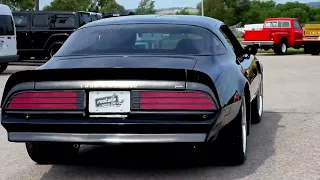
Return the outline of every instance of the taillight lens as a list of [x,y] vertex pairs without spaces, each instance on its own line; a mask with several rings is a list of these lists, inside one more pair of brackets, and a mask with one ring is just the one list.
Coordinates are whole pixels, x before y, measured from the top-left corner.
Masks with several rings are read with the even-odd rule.
[[155,91],[151,92],[150,91],[146,92],[140,92],[139,109],[148,110],[216,110],[216,106],[210,96],[204,93],[200,92],[163,92]]
[[47,92],[24,92],[16,94],[9,102],[6,107],[7,110],[21,109],[28,110],[72,110],[83,109],[84,105],[83,100],[84,92],[79,91],[79,92],[62,91],[60,92],[49,92],[45,91]]

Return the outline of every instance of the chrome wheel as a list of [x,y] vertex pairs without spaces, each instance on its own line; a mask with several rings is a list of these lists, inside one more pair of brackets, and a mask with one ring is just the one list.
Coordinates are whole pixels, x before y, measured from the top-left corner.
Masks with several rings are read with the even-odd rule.
[[258,113],[261,118],[263,111],[263,86],[261,81],[259,96],[258,99],[258,104],[257,102],[258,106]]
[[282,53],[286,53],[287,48],[285,43],[284,43],[281,45],[281,49]]
[[246,110],[245,100],[243,98],[242,113],[242,141],[243,151],[244,155],[246,153],[247,139],[247,125]]

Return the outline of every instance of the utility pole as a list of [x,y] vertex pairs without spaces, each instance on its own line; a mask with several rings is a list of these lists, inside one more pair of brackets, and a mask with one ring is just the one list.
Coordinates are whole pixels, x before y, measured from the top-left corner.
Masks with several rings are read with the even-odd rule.
[[34,7],[35,11],[39,11],[39,0],[34,0]]
[[202,11],[202,16],[204,16],[204,0],[202,0],[202,9],[201,7]]

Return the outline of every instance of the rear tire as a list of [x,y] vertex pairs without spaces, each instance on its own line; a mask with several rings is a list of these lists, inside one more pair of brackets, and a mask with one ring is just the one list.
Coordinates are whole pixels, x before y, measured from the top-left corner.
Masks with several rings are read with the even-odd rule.
[[57,44],[53,46],[48,49],[49,57],[48,55],[49,59],[53,57],[56,52],[60,49],[62,45]]
[[[244,163],[247,157],[247,143],[248,119],[248,114],[246,104],[245,97],[242,97],[241,107],[237,115],[234,119],[219,132],[218,139],[213,143],[205,146],[205,153],[202,154],[206,156],[203,158],[211,157],[216,154],[223,154],[223,162],[225,162],[229,165],[234,165],[232,166],[240,165]],[[210,164],[215,162],[215,160],[210,158],[208,163]]]
[[35,162],[39,164],[55,164],[66,163],[71,162],[77,155],[80,147],[81,146],[72,144],[52,143],[26,143],[26,147],[29,157]]
[[319,55],[320,54],[319,49],[320,48],[313,48],[311,52],[311,55]]
[[226,128],[222,134],[221,144],[228,161],[230,165],[240,165],[244,163],[247,157],[247,132],[248,128],[247,121],[248,123],[247,115],[247,111],[245,97],[242,97],[242,102],[241,107],[235,119],[229,124],[224,128]]
[[2,73],[7,69],[8,65],[8,63],[1,63],[0,66],[0,73]]
[[283,41],[282,39],[278,45],[275,45],[274,50],[275,54],[280,55],[286,55],[287,53],[287,41],[283,39]]
[[251,109],[251,123],[253,124],[257,124],[261,122],[263,113],[263,79],[262,77],[261,82],[259,89],[255,98],[252,102]]

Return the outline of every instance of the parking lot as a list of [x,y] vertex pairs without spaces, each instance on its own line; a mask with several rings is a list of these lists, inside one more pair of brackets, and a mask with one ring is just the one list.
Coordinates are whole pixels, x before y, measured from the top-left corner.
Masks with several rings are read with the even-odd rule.
[[[225,179],[282,179],[299,180],[320,179],[320,85],[320,56],[298,55],[279,56],[263,54],[258,56],[264,65],[264,95],[265,99],[263,120],[259,125],[253,125],[249,140],[248,159],[244,165],[234,167],[224,166],[217,157],[217,165],[209,167],[201,165],[192,150],[171,149],[164,151],[157,149],[140,149],[141,153],[135,153],[130,149],[113,147],[109,149],[104,147],[93,148],[89,146],[83,148],[79,156],[79,162],[74,165],[37,165],[29,158],[23,144],[8,143],[6,131],[0,126],[0,179],[9,180],[31,180],[42,179],[46,180],[85,179],[171,179],[181,180],[194,179],[200,180]],[[7,78],[15,71],[34,68],[37,66],[10,66],[0,77],[0,91],[1,95]]]

